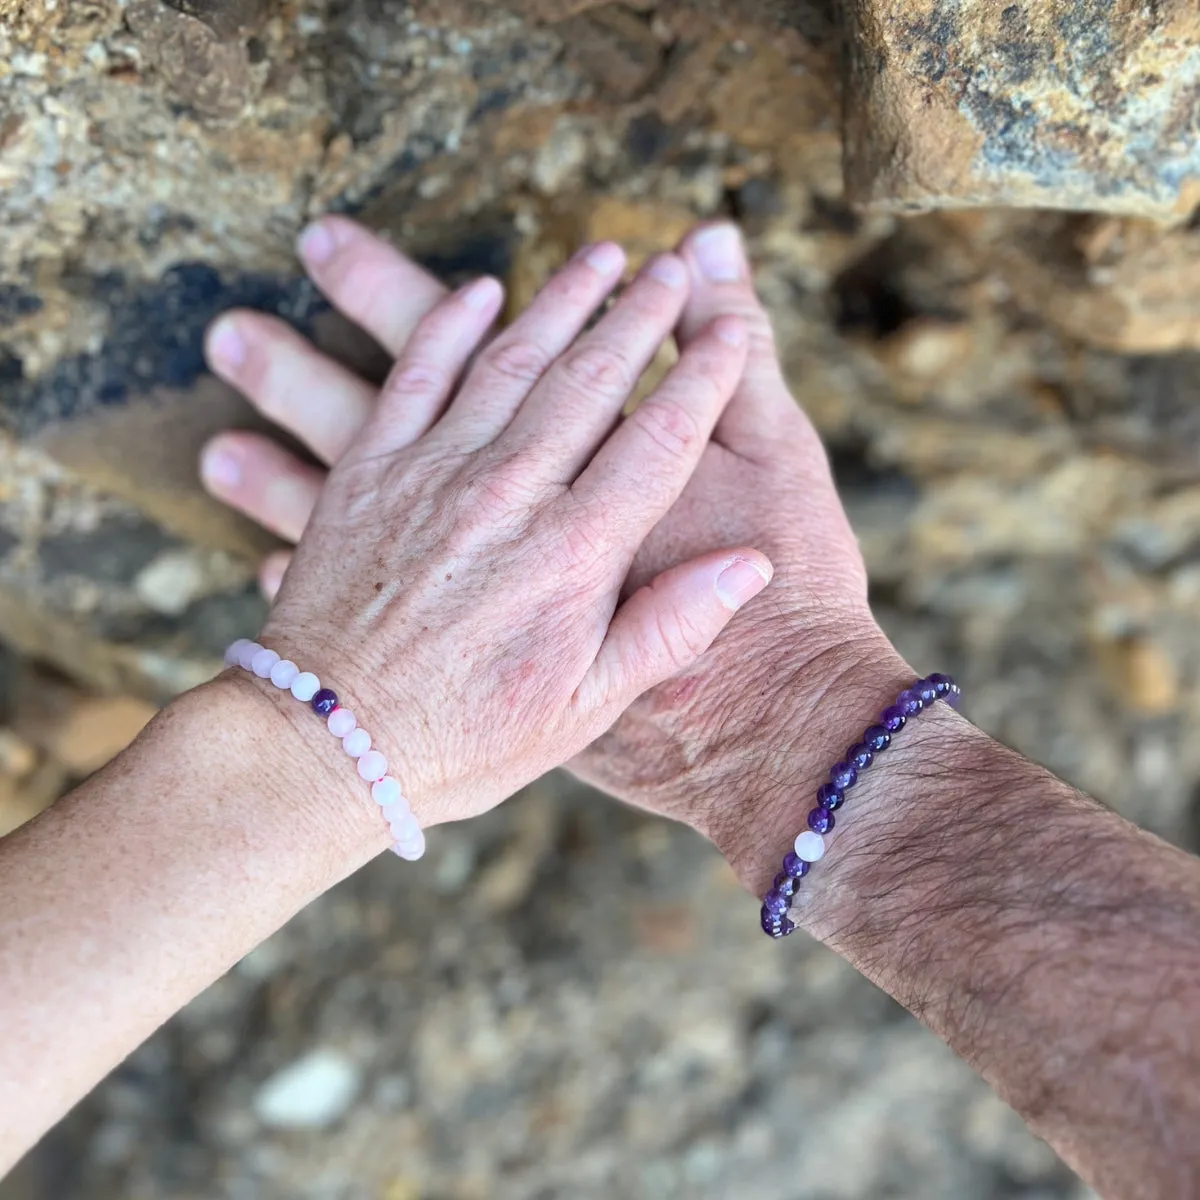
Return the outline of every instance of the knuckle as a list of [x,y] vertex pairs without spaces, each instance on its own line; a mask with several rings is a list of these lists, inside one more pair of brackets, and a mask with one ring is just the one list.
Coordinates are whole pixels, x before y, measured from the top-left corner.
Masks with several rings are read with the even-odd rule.
[[388,380],[385,391],[389,397],[423,397],[440,392],[446,384],[445,373],[432,364],[412,362],[399,367]]
[[580,390],[597,391],[612,394],[629,391],[634,383],[632,368],[628,360],[621,352],[610,346],[592,345],[583,348],[569,355],[562,363],[563,377]]
[[547,356],[545,351],[533,341],[522,339],[498,342],[482,355],[482,366],[487,372],[526,386],[531,386],[539,380],[547,366]]
[[480,525],[510,527],[520,522],[536,504],[540,496],[539,484],[522,459],[513,457],[492,463],[467,478],[462,484],[458,506],[459,515],[471,526]]
[[701,438],[702,432],[694,413],[677,401],[663,398],[649,400],[637,408],[630,419],[636,423],[640,433],[669,457],[678,459],[687,458]]

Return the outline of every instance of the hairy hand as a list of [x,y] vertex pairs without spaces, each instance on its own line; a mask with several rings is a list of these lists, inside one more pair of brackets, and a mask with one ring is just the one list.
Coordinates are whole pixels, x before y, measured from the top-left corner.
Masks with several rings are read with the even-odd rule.
[[[628,801],[683,820],[716,837],[720,832],[731,773],[742,770],[764,737],[779,739],[781,722],[797,719],[796,696],[817,698],[846,662],[890,653],[868,612],[865,568],[834,487],[821,441],[784,383],[767,316],[756,296],[738,232],[726,224],[696,228],[678,249],[690,280],[690,292],[677,315],[676,337],[687,362],[716,318],[738,318],[750,337],[745,368],[683,495],[644,541],[626,581],[626,594],[713,546],[753,545],[769,556],[777,571],[769,593],[734,621],[710,652],[635,703],[614,727],[571,764],[581,776]],[[305,442],[324,463],[337,463],[378,402],[375,389],[326,357],[275,318],[243,311],[223,316],[208,340],[213,370],[242,391],[263,413]],[[315,282],[338,308],[395,356],[403,353],[420,318],[444,295],[443,286],[392,247],[347,219],[326,217],[301,242],[301,253]],[[215,440],[205,457],[205,478],[214,493],[289,541],[300,537],[320,494],[325,475],[254,433],[228,433]],[[287,564],[286,552],[269,557],[261,572],[265,592],[273,594]]]
[[[263,634],[263,642],[331,681],[375,735],[424,824],[473,816],[577,752],[607,729],[637,695],[692,664],[740,606],[768,584],[771,563],[751,547],[720,550],[714,534],[700,554],[661,573],[622,603],[622,588],[638,548],[680,495],[744,368],[748,340],[743,322],[728,316],[708,322],[658,389],[625,421],[619,418],[641,374],[679,318],[689,290],[686,266],[673,255],[654,260],[590,332],[583,330],[620,278],[625,256],[612,244],[585,249],[554,278],[520,319],[476,355],[504,297],[499,282],[485,278],[435,302],[407,340],[390,377],[358,429],[351,429],[314,507]],[[328,418],[330,394],[308,386],[296,391]]]

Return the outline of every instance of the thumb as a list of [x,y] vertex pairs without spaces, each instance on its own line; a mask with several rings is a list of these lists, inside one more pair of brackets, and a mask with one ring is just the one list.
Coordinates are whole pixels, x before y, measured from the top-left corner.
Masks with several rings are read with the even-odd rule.
[[766,557],[752,548],[711,553],[666,571],[629,598],[616,613],[603,646],[580,689],[580,704],[587,710],[615,705],[623,710],[641,694],[693,664],[708,649],[735,613],[769,584],[774,568]]

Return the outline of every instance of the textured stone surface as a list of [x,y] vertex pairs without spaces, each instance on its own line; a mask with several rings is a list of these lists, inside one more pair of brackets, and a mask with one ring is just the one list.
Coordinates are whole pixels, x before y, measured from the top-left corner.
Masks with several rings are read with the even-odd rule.
[[963,0],[848,0],[847,183],[853,198],[900,211],[993,204],[1082,209],[1186,221],[1200,204],[1200,146],[1197,97],[1200,93],[1200,11],[1191,0],[1015,0],[1011,3],[978,4]]
[[[195,451],[212,429],[252,422],[248,408],[201,371],[203,324],[232,303],[270,309],[377,376],[385,364],[298,279],[291,243],[307,217],[330,207],[358,213],[453,280],[484,269],[505,275],[519,303],[583,238],[620,237],[643,259],[696,219],[731,213],[743,220],[795,391],[824,434],[872,571],[877,612],[916,665],[961,676],[979,723],[1146,825],[1191,845],[1199,833],[1200,742],[1192,735],[1200,694],[1200,356],[1195,323],[1200,229],[1107,217],[987,210],[900,217],[856,213],[843,197],[838,41],[829,3],[441,1],[170,5],[0,1],[0,639],[96,691],[161,699],[215,669],[222,646],[261,620],[251,572],[265,540],[202,496],[194,478]],[[1002,1107],[872,989],[812,949],[759,945],[753,907],[685,834],[589,800],[564,807],[544,789],[481,823],[431,839],[429,861],[410,871],[380,863],[257,952],[115,1076],[0,1194],[5,1197],[321,1197],[772,1196],[791,1179],[797,1196],[1076,1199],[1083,1195]],[[367,1067],[362,1093],[339,1125],[310,1142],[262,1134],[252,1100],[269,1076],[320,1043]],[[0,821],[38,808],[71,777],[54,755],[21,735],[11,699],[0,694]],[[796,1113],[825,1110],[817,1145],[799,1139]],[[180,32],[222,58],[188,57]],[[240,85],[206,78],[215,61]],[[1122,172],[1154,166],[1132,153]]]

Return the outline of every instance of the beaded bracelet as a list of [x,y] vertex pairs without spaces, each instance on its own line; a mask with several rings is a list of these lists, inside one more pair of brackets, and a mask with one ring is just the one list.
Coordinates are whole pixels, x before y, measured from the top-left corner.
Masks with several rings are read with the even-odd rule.
[[956,707],[962,691],[950,676],[935,674],[918,681],[899,695],[896,702],[883,711],[878,722],[867,729],[860,740],[848,749],[844,759],[832,768],[829,779],[817,792],[817,805],[807,816],[807,829],[796,838],[793,849],[783,859],[783,870],[775,877],[772,889],[766,894],[761,911],[761,928],[773,939],[783,938],[794,932],[798,924],[792,902],[801,881],[825,854],[824,835],[835,827],[834,813],[844,805],[847,792],[908,721],[940,699]]
[[224,659],[227,666],[238,666],[290,693],[298,700],[309,705],[316,714],[325,719],[329,732],[339,739],[347,753],[357,761],[358,775],[371,785],[371,793],[388,823],[393,840],[392,852],[411,862],[423,857],[426,846],[425,837],[396,779],[388,775],[388,762],[381,752],[372,748],[372,740],[351,711],[341,706],[336,692],[322,685],[316,674],[301,671],[295,663],[249,639],[239,639],[227,649]]

